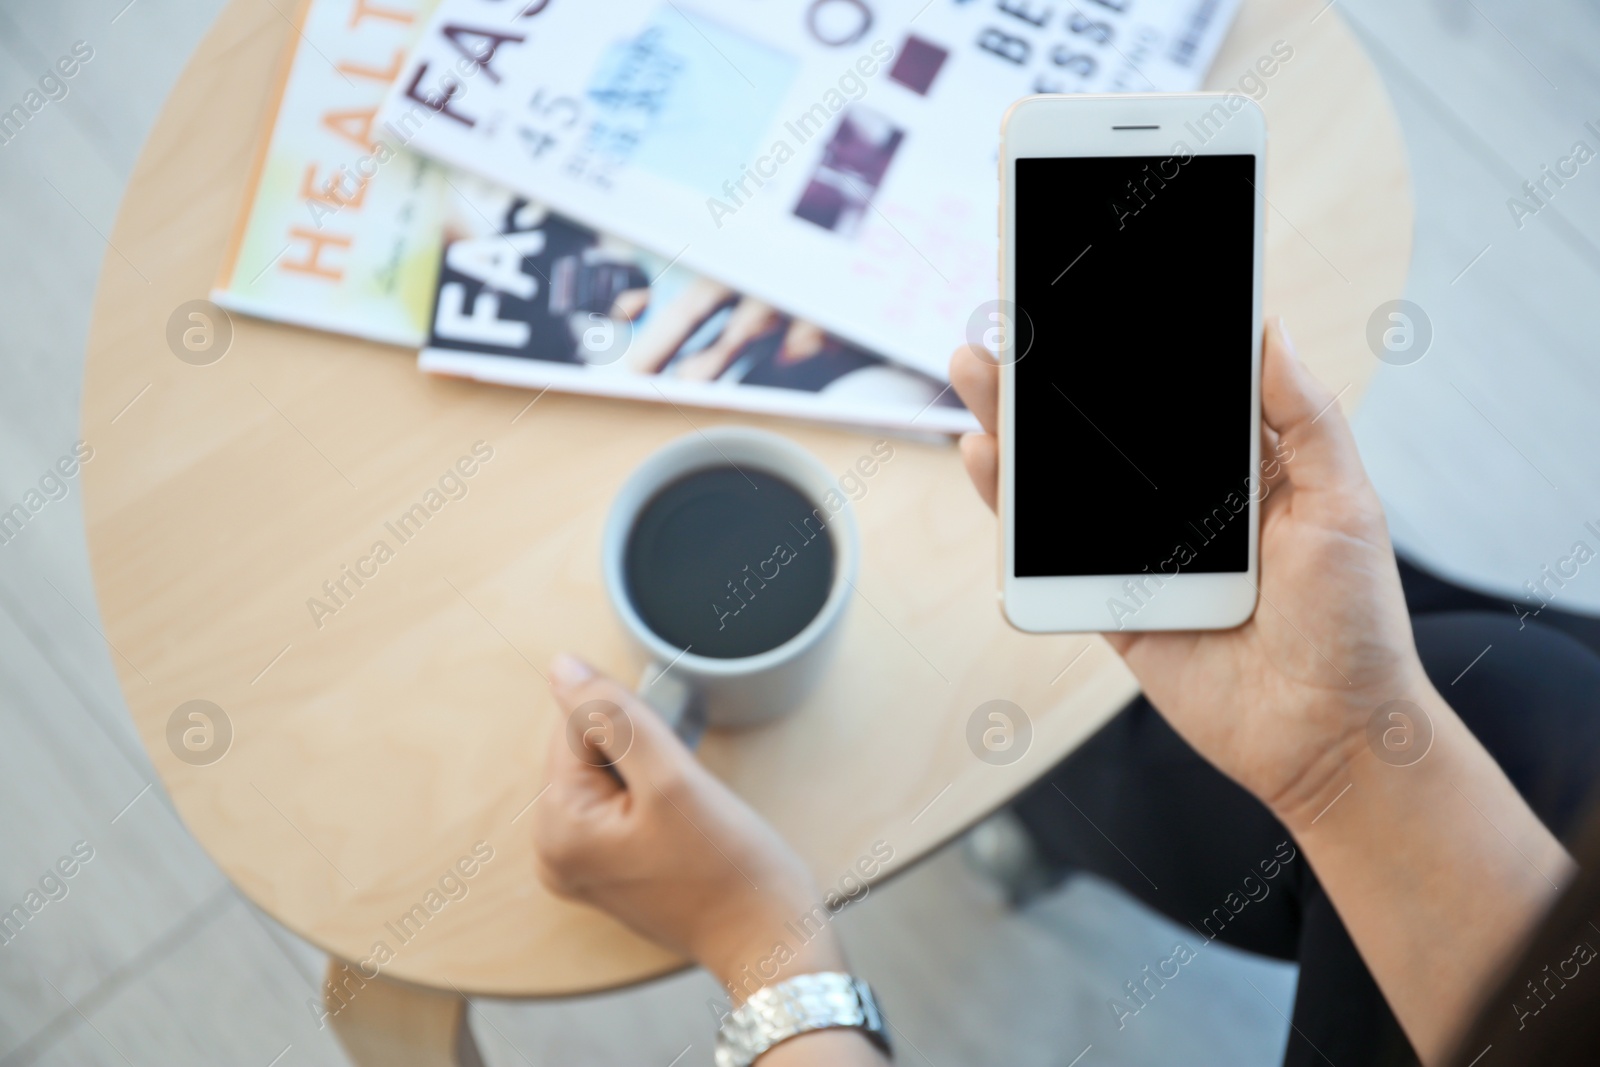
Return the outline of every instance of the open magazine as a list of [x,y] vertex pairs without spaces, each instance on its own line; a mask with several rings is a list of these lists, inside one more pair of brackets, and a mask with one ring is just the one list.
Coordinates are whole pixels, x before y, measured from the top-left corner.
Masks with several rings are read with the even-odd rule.
[[384,103],[383,120],[417,151],[514,189],[586,225],[606,230],[933,377],[943,376],[947,350],[995,293],[996,142],[1003,113],[1018,97],[1040,92],[1176,91],[1198,88],[1240,0],[1082,0],[1078,3],[982,3],[936,0],[443,0]]
[[421,369],[502,383],[939,433],[961,433],[977,425],[940,380],[896,365],[672,263],[551,213],[537,204],[406,151],[404,138],[378,121],[378,107],[437,0],[391,0],[380,9],[348,0],[309,0],[302,8],[252,189],[211,299],[233,311],[422,350]]

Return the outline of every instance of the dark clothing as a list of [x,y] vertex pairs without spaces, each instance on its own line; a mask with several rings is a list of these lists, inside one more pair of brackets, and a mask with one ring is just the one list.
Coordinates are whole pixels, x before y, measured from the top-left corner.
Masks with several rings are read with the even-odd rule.
[[1515,600],[1478,593],[1462,588],[1402,560],[1400,566],[1402,583],[1409,610],[1413,616],[1454,611],[1485,611],[1492,614],[1509,613],[1528,622],[1538,621],[1563,632],[1600,654],[1600,619],[1559,610],[1556,606],[1560,601],[1556,598],[1547,607],[1543,601],[1520,598]]
[[[1325,893],[1288,832],[1262,804],[1203,760],[1141,696],[1019,799],[1014,807],[1049,863],[1063,869],[1084,868],[1112,880],[1153,908],[1195,930],[1199,942],[1212,939],[1301,965],[1285,1066],[1415,1063],[1415,1056]],[[1550,829],[1564,838],[1575,830],[1585,810],[1590,786],[1600,777],[1600,623],[1547,609],[1537,618],[1520,619],[1508,603],[1458,589],[1401,562],[1418,650],[1429,677]],[[1590,648],[1569,633],[1593,637]]]
[[1457,1042],[1450,1067],[1591,1067],[1600,1057],[1600,986],[1592,978],[1593,965],[1600,956],[1600,821],[1600,808],[1592,808],[1570,848],[1578,870],[1516,959],[1507,962],[1477,1016]]

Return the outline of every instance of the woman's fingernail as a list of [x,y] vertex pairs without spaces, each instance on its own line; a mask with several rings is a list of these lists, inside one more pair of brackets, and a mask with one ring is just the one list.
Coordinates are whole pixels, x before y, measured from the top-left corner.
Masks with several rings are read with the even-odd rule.
[[1277,328],[1285,348],[1289,355],[1298,360],[1298,353],[1292,337],[1283,318],[1280,315],[1276,320]]
[[586,663],[567,653],[563,652],[556,655],[551,661],[550,668],[553,679],[557,685],[565,687],[575,686],[587,681],[593,677],[595,672]]

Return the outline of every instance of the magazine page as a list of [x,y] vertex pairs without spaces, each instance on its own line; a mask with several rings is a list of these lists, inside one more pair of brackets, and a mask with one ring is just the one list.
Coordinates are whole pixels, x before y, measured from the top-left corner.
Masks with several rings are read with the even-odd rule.
[[452,182],[452,199],[430,337],[418,360],[423,370],[533,388],[546,388],[699,406],[724,407],[819,420],[943,434],[973,431],[979,426],[944,382],[885,360],[675,264],[555,215],[539,204],[463,176]]
[[438,0],[386,0],[382,9],[350,0],[310,0],[301,10],[294,43],[277,96],[277,108],[258,165],[256,181],[211,299],[232,311],[414,348],[425,340],[440,249],[442,196],[446,189],[442,168],[401,148],[377,126],[378,107]]
[[948,350],[995,291],[998,129],[1005,110],[1018,97],[1039,92],[1184,90],[1199,86],[1239,0],[1083,0],[1082,4],[974,3],[957,0],[555,0],[443,0],[384,107],[385,123],[415,149],[514,188],[587,225],[612,232],[932,376],[942,376]]

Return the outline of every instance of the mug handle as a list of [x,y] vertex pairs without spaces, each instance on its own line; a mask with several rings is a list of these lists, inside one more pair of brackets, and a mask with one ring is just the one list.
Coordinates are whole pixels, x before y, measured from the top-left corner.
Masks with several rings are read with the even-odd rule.
[[637,682],[635,692],[638,697],[653,708],[667,723],[678,737],[692,750],[696,748],[705,730],[706,719],[703,701],[691,686],[680,678],[669,673],[671,666],[654,660],[646,665]]

